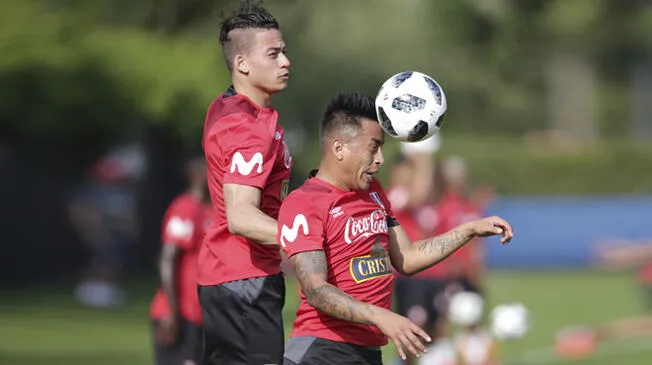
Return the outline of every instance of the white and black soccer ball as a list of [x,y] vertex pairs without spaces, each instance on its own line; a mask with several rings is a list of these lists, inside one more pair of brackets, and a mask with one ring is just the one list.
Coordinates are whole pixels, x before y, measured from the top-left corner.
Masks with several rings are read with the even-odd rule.
[[519,339],[526,335],[529,331],[531,326],[531,320],[529,311],[522,303],[507,303],[496,306],[492,311],[491,316],[491,331],[499,340],[514,340]]
[[443,89],[434,79],[422,73],[414,71],[409,71],[397,74],[389,78],[381,87],[375,101],[376,110],[378,119],[384,131],[391,136],[402,141],[411,142],[421,141],[435,134],[440,128],[447,109],[447,102]]

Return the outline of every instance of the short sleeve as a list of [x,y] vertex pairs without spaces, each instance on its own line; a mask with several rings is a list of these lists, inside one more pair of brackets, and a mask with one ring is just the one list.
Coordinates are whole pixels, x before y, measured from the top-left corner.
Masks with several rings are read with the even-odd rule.
[[[221,156],[210,156],[221,160],[224,171],[223,183],[231,183],[257,187],[263,189],[275,163],[275,151],[272,147],[274,140],[268,129],[261,126],[251,117],[240,113],[238,116],[245,120],[235,122],[233,127],[226,130],[217,137],[221,146]],[[235,114],[229,118],[235,118]]]
[[202,227],[196,227],[196,210],[189,204],[185,204],[181,201],[175,201],[168,209],[166,213],[166,220],[164,224],[162,235],[162,240],[163,244],[178,246],[185,250],[192,248],[194,234],[196,229],[200,229]]
[[278,233],[277,240],[288,257],[301,252],[320,250],[324,249],[325,235],[325,218],[321,212],[327,210],[315,208],[315,204],[306,204],[304,199],[301,198],[302,194],[291,194],[283,203],[280,210],[278,220]]

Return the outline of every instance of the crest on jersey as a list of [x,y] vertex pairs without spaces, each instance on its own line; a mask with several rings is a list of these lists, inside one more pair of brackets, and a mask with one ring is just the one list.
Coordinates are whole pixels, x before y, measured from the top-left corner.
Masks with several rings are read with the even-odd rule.
[[372,200],[379,206],[384,209],[385,209],[385,207],[378,193],[376,192],[372,192],[369,194]]
[[286,168],[286,169],[290,169],[292,166],[292,157],[287,144],[286,143],[284,139],[282,142],[282,144],[284,148],[284,164]]
[[281,185],[281,191],[280,198],[282,202],[288,195],[289,193],[289,180],[285,179],[286,180],[282,180]]

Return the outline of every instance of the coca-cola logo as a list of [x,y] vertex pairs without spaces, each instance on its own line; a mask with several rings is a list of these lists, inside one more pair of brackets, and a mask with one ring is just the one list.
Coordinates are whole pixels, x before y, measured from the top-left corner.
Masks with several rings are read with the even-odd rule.
[[344,235],[345,243],[350,244],[362,238],[368,237],[373,235],[387,233],[388,229],[386,217],[386,213],[382,210],[378,209],[373,211],[369,216],[364,216],[359,218],[349,217],[346,222]]

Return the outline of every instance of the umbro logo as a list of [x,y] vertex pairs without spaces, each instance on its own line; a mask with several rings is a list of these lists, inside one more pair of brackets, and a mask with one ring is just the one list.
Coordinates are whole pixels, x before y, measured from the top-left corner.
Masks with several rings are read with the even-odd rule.
[[329,212],[332,218],[336,218],[343,215],[344,214],[343,210],[341,206],[337,206],[337,207],[332,208]]

